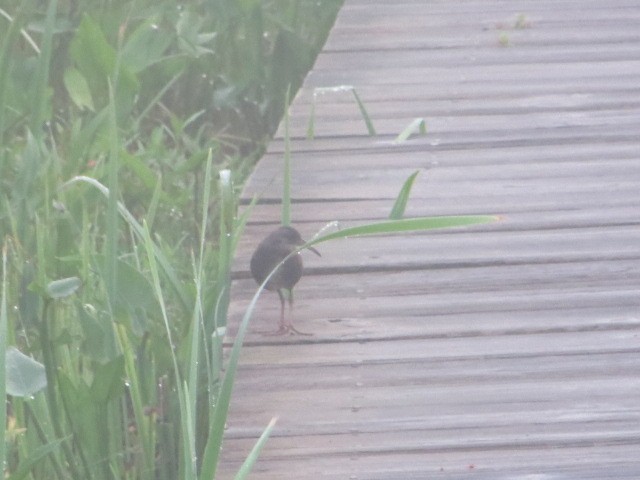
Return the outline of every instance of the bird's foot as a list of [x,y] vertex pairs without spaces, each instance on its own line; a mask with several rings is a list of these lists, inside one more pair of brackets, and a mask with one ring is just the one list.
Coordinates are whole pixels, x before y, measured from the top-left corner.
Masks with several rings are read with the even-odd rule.
[[289,324],[287,328],[289,335],[293,335],[312,336],[313,334],[314,333],[303,332],[295,328],[293,325]]
[[287,334],[292,336],[296,335],[307,336],[312,336],[314,333],[303,332],[297,329],[292,325],[281,325],[277,330],[263,333],[263,335],[268,336],[276,336],[287,335]]
[[289,329],[286,326],[282,325],[278,328],[278,330],[268,332],[264,332],[263,335],[268,336],[277,336],[284,335],[288,333],[289,333]]

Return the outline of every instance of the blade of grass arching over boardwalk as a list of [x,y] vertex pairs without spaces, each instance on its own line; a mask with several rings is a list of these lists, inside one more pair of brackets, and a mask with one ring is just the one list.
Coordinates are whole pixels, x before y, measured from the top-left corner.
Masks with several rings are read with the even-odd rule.
[[329,234],[318,237],[309,242],[304,246],[301,249],[331,240],[335,239],[360,236],[383,234],[390,234],[406,232],[465,226],[495,222],[501,219],[497,216],[483,215],[477,216],[453,216],[431,217],[424,217],[387,221],[346,228]]
[[[251,301],[240,323],[231,351],[216,404],[213,411],[209,435],[203,458],[200,478],[207,479],[214,479],[219,461],[224,432],[234,383],[241,350],[248,326],[257,302],[266,285],[277,270],[288,258],[298,253],[294,251],[275,267],[258,288]],[[270,431],[267,426],[267,435]]]
[[326,235],[317,238],[293,252],[278,264],[259,287],[253,297],[240,323],[231,352],[218,399],[213,414],[213,419],[207,445],[205,449],[201,473],[203,478],[214,479],[219,459],[222,440],[241,349],[249,323],[259,297],[274,273],[288,258],[306,247],[329,240],[354,236],[395,233],[461,226],[486,223],[497,221],[497,216],[428,217],[389,221],[348,228]]

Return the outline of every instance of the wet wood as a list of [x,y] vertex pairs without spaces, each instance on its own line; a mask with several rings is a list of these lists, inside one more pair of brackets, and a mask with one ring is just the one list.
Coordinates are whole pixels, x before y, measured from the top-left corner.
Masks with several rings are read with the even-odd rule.
[[[640,479],[640,178],[640,2],[636,0],[526,0],[400,1],[347,0],[325,47],[291,108],[293,222],[307,239],[334,220],[345,226],[385,219],[405,178],[419,169],[407,216],[497,214],[500,223],[407,235],[351,239],[319,245],[323,258],[304,254],[306,273],[296,288],[295,323],[312,337],[270,337],[261,333],[275,329],[280,311],[277,296],[269,291],[261,297],[246,340],[228,422],[220,478],[231,478],[272,416],[280,418],[251,478],[258,479],[515,479]],[[244,188],[244,201],[260,196],[238,249],[234,272],[229,341],[256,288],[248,273],[248,260],[257,243],[279,223],[284,141],[281,129]],[[393,139],[416,117],[425,118],[428,134],[397,145]],[[364,102],[379,135],[370,137],[351,91],[340,87],[353,86]],[[316,138],[305,139],[312,103]]]

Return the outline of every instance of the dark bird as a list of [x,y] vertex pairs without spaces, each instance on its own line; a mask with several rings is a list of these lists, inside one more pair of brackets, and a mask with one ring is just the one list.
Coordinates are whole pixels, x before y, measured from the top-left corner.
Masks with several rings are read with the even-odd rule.
[[[293,304],[293,288],[300,279],[303,273],[303,262],[299,251],[293,255],[289,256],[305,243],[297,230],[289,226],[281,226],[261,241],[251,258],[250,269],[253,277],[258,284],[262,284],[271,272],[275,268],[286,258],[283,264],[279,266],[266,285],[266,289],[278,293],[281,304],[281,311],[279,329],[274,334],[295,334],[310,335],[299,331],[294,327],[291,318],[286,322],[285,317],[285,296],[289,299],[290,317]],[[319,256],[319,252],[311,246],[307,248]]]

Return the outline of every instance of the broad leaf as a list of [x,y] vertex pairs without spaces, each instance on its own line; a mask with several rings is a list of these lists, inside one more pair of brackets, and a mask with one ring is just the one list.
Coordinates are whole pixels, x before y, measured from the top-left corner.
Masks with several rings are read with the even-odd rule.
[[77,277],[71,277],[67,278],[56,280],[49,283],[46,288],[46,291],[49,297],[55,299],[66,297],[74,293],[82,284],[81,280]]
[[6,390],[7,394],[18,397],[28,397],[33,395],[45,387],[47,383],[44,365],[23,354],[16,347],[8,347],[6,354],[6,379],[7,377]]
[[64,72],[64,84],[71,99],[76,106],[81,109],[87,109],[94,111],[94,105],[89,86],[84,76],[76,69],[70,68]]

